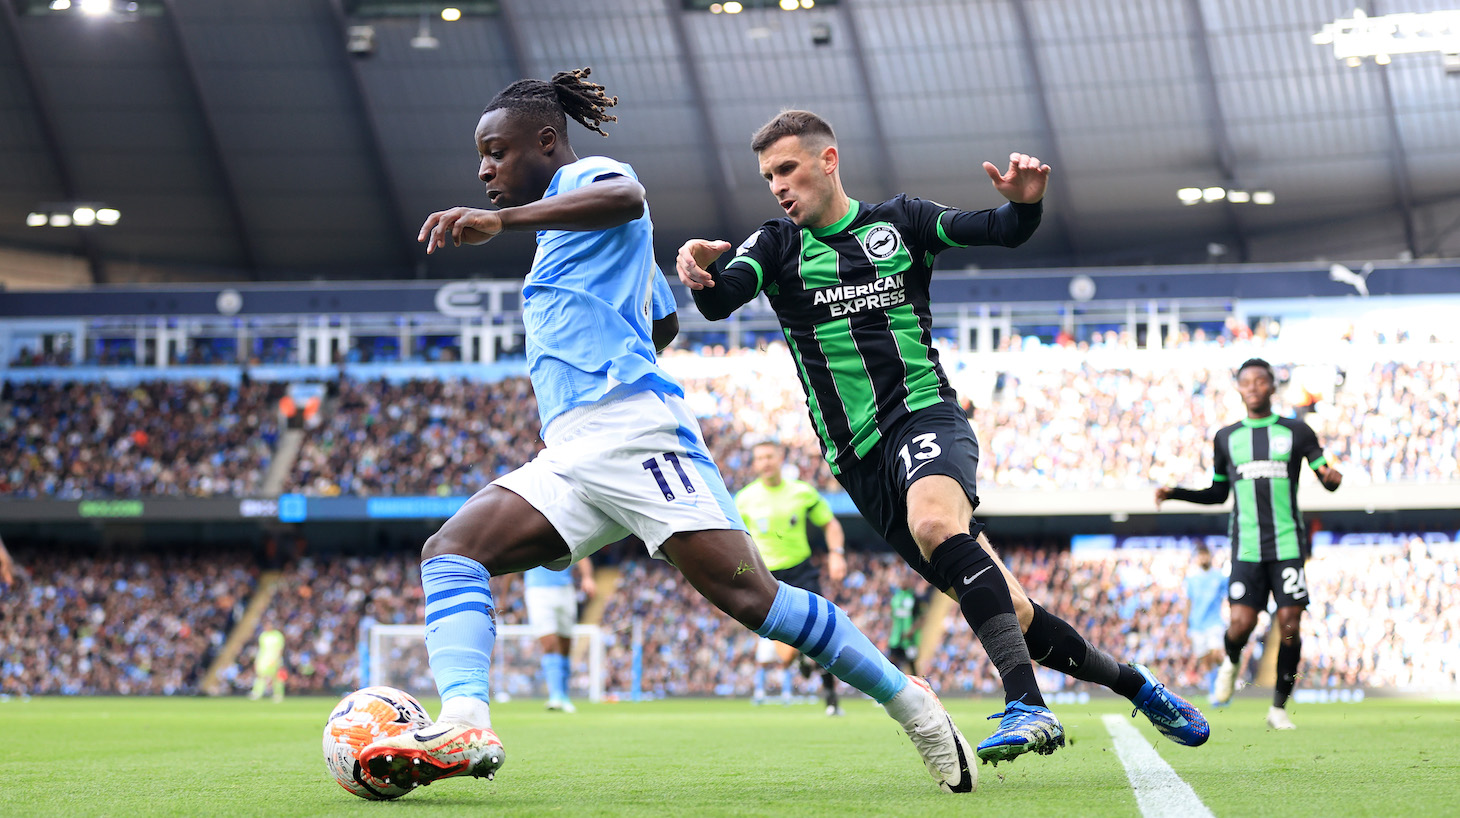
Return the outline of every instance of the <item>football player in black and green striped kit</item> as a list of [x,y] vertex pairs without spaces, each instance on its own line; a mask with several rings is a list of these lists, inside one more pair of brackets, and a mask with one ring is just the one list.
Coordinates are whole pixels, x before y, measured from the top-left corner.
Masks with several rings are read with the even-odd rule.
[[679,250],[675,269],[705,317],[718,321],[763,292],[775,310],[807,397],[810,415],[831,470],[864,515],[911,566],[936,587],[954,597],[1001,677],[1007,704],[999,727],[976,751],[985,762],[1008,760],[1030,751],[1048,754],[1064,743],[1063,728],[1046,706],[1033,672],[1031,655],[1045,666],[1110,687],[1133,701],[1165,735],[1183,744],[1202,744],[1209,731],[1200,713],[1156,681],[1145,668],[1121,664],[1086,641],[1071,626],[1030,601],[974,523],[978,443],[932,348],[929,288],[935,255],[950,248],[977,245],[1017,246],[1029,238],[1039,224],[1050,167],[1025,154],[1012,154],[1007,171],[982,164],[995,189],[1010,202],[994,210],[964,211],[904,195],[874,205],[848,198],[839,175],[839,153],[830,124],[810,111],[784,111],[761,128],[751,141],[763,175],[786,217],[769,221],[743,242],[722,271],[714,262],[731,247],[727,242],[692,239]]
[[1300,620],[1309,600],[1304,567],[1312,547],[1297,503],[1297,489],[1304,459],[1328,491],[1337,490],[1343,476],[1328,462],[1313,430],[1300,420],[1278,417],[1271,409],[1277,381],[1271,365],[1261,358],[1245,361],[1238,370],[1237,387],[1249,416],[1242,420],[1215,433],[1213,484],[1205,489],[1159,488],[1156,493],[1157,504],[1169,499],[1204,504],[1220,504],[1236,492],[1229,527],[1233,556],[1229,585],[1230,623],[1225,639],[1227,657],[1219,670],[1212,702],[1226,704],[1234,693],[1242,652],[1255,626],[1258,612],[1266,608],[1270,592],[1277,607],[1276,619],[1281,639],[1277,655],[1277,681],[1266,723],[1275,730],[1295,729],[1284,707],[1294,687],[1301,658]]

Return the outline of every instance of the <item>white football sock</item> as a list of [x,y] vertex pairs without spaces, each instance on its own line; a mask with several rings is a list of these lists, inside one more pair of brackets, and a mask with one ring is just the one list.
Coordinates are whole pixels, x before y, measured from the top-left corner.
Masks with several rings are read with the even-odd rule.
[[440,715],[436,722],[451,724],[458,724],[487,729],[491,728],[490,708],[488,702],[478,699],[459,695],[444,702]]
[[930,701],[930,695],[923,687],[909,681],[904,688],[883,705],[890,716],[905,728],[909,728],[917,718],[927,711]]

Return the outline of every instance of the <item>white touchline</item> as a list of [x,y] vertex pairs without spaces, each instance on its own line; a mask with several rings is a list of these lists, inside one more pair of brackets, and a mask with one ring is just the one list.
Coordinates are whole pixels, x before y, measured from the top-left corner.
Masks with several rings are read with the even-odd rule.
[[1135,794],[1138,807],[1144,818],[1213,818],[1213,813],[1201,801],[1189,785],[1183,781],[1152,747],[1150,741],[1121,715],[1106,714],[1103,719]]

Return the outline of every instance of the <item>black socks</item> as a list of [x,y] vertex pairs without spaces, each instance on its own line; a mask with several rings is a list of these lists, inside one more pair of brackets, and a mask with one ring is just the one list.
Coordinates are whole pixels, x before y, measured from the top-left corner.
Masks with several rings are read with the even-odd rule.
[[1284,707],[1295,685],[1301,658],[1301,637],[1294,636],[1287,639],[1281,639],[1277,654],[1276,667],[1276,677],[1273,705],[1277,707]]
[[1090,644],[1070,624],[1048,612],[1037,604],[1033,604],[1034,616],[1024,636],[1031,658],[1044,666],[1078,679],[1102,685],[1129,699],[1134,699],[1144,684],[1144,678],[1128,665],[1119,663],[1112,657]]
[[1006,702],[1019,701],[1032,706],[1046,706],[1035,678],[1029,653],[1019,626],[1007,582],[995,561],[975,540],[976,533],[955,535],[942,543],[932,554],[931,563],[937,575],[958,598],[960,608],[998,672],[1005,689]]

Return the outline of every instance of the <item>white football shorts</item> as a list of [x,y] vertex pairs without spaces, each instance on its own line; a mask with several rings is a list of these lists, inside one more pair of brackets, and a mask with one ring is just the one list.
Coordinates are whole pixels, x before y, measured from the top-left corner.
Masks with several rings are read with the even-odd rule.
[[1204,655],[1213,651],[1223,650],[1225,646],[1224,639],[1226,629],[1224,625],[1219,624],[1196,630],[1189,630],[1188,634],[1194,654],[1198,656]]
[[758,664],[777,664],[781,661],[777,642],[766,638],[760,638],[757,643],[754,660]]
[[555,634],[564,637],[570,637],[578,616],[576,590],[573,585],[529,586],[524,589],[524,598],[529,626],[539,635]]
[[681,398],[647,391],[579,407],[556,417],[543,432],[547,447],[527,464],[493,482],[519,495],[543,514],[569,546],[570,556],[546,565],[557,570],[632,534],[644,542],[651,557],[658,558],[661,544],[675,533],[704,530],[746,530],[720,475],[709,455],[695,417]]

